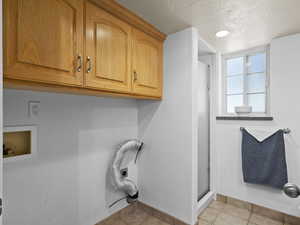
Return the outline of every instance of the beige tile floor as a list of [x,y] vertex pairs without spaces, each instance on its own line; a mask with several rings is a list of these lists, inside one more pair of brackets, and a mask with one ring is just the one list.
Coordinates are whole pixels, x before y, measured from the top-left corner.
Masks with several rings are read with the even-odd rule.
[[148,214],[144,211],[140,209],[134,207],[123,210],[119,215],[117,215],[112,217],[104,221],[97,224],[98,225],[168,225],[170,224],[164,222],[157,218]]
[[147,218],[145,218],[145,220],[139,222],[137,221],[132,221],[132,222],[121,220],[123,219],[113,219],[109,221],[104,222],[106,223],[101,223],[101,225],[103,224],[104,225],[170,225],[152,216],[147,216]]
[[[242,207],[237,207],[231,204],[227,204],[220,201],[213,201],[208,208],[203,211],[199,216],[198,225],[288,225],[270,218],[259,215],[255,213],[257,211],[250,211],[247,207],[241,206]],[[123,210],[118,214],[96,225],[174,225],[165,222],[159,219],[161,217],[156,217],[149,214],[145,211],[137,207],[130,207]]]
[[253,213],[248,210],[244,208],[239,208],[232,205],[228,204],[218,201],[215,201],[210,204],[208,208],[203,211],[199,216],[199,220],[198,225],[288,225],[278,221]]

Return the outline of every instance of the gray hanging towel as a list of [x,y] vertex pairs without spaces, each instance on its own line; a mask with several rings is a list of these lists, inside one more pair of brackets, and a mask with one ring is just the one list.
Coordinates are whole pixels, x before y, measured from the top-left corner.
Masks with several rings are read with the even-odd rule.
[[288,182],[287,167],[285,153],[284,135],[283,130],[279,130],[273,134],[262,141],[258,140],[245,129],[242,129],[242,166],[243,170],[244,182],[248,183],[259,184],[273,187],[279,189],[283,189],[283,186]]

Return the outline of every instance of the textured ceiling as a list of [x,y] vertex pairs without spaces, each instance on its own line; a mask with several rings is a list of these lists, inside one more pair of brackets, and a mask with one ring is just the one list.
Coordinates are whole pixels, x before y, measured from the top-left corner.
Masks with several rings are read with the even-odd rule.
[[[269,43],[272,38],[300,32],[300,0],[118,0],[118,2],[135,12],[154,25],[166,34],[170,34],[190,26],[197,27],[202,38],[221,52],[231,52],[249,48]],[[215,33],[220,30],[228,30],[232,33],[228,37],[221,39],[215,38]]]

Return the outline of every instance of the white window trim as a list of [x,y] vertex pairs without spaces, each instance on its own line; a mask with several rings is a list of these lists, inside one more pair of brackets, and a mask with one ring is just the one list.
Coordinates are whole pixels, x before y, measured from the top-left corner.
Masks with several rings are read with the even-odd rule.
[[[235,113],[231,113],[227,112],[227,102],[226,93],[227,89],[226,70],[227,72],[226,60],[231,59],[229,58],[243,57],[245,63],[246,61],[246,56],[253,55],[254,55],[261,52],[261,53],[266,52],[266,95],[265,93],[266,98],[265,102],[266,112],[258,113],[260,112],[254,112],[246,115],[249,116],[270,116],[270,49],[269,45],[265,45],[267,46],[262,46],[250,49],[228,54],[222,54],[222,114],[226,116],[232,116],[236,115]],[[246,90],[247,89],[244,88],[243,98],[247,97],[246,96],[245,94]],[[246,64],[244,63],[244,74],[246,74]],[[244,78],[244,87],[245,87],[245,80]]]

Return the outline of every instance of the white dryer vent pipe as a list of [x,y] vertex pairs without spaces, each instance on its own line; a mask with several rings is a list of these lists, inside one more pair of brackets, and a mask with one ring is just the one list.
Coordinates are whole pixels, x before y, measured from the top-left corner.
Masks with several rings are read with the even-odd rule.
[[131,180],[125,177],[121,174],[121,165],[127,152],[132,151],[136,151],[137,156],[140,150],[141,150],[143,146],[143,142],[139,141],[140,140],[132,139],[134,140],[129,140],[125,142],[120,146],[115,155],[112,164],[112,171],[113,181],[117,189],[124,192],[126,194],[127,198],[127,202],[130,203],[137,200],[138,196],[138,189],[135,183]]

